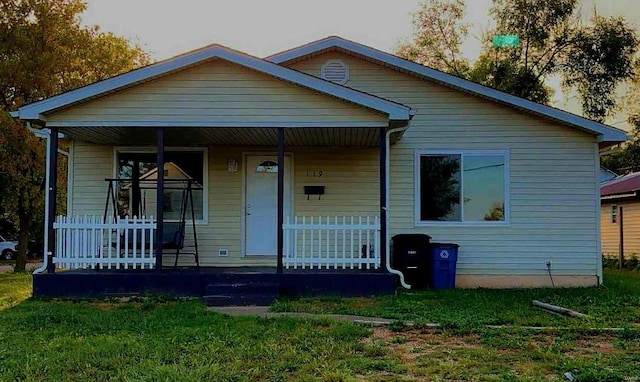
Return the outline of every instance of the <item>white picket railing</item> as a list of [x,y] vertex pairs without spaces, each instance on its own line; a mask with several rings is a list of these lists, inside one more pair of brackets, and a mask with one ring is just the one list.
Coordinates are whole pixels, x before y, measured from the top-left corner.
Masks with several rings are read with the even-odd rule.
[[363,269],[380,268],[380,250],[379,245],[380,225],[378,217],[304,217],[295,216],[292,222],[289,217],[284,225],[284,256],[283,260],[285,268],[336,269]]
[[156,227],[153,217],[114,218],[106,218],[99,216],[58,216],[54,225],[56,240],[56,249],[54,261],[57,267],[67,269],[95,268],[100,269],[152,269],[155,264],[154,242]]

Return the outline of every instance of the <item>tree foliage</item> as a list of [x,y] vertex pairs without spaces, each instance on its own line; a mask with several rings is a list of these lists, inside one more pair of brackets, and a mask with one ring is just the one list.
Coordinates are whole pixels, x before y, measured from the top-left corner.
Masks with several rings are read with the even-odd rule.
[[489,210],[484,216],[484,220],[487,221],[504,221],[504,203],[502,202],[494,202]]
[[630,117],[629,121],[633,126],[631,138],[618,149],[614,149],[604,154],[601,158],[601,165],[619,175],[625,175],[634,172],[640,171],[640,116],[636,114]]
[[22,123],[11,120],[7,113],[23,105],[131,70],[150,62],[149,57],[139,46],[133,45],[126,39],[102,32],[96,26],[88,27],[82,26],[80,16],[87,6],[82,0],[0,0],[0,193],[3,217],[17,225],[20,243],[16,271],[23,270],[25,264],[26,242],[37,218],[42,215],[44,188],[44,145]]
[[469,25],[463,21],[465,5],[464,0],[431,0],[423,3],[414,20],[415,32],[412,42],[399,47],[396,53],[401,56],[499,90],[540,103],[549,103],[553,92],[546,82],[555,75],[562,77],[564,87],[577,90],[585,115],[601,122],[614,111],[617,105],[616,90],[619,85],[633,77],[635,56],[638,46],[638,38],[635,30],[622,18],[606,18],[595,15],[589,25],[581,25],[578,15],[579,0],[494,0],[490,13],[495,25],[485,36],[506,35],[518,35],[521,42],[517,47],[499,48],[489,45],[489,38],[485,39],[483,51],[472,64],[460,58],[460,45],[468,33]]
[[602,121],[617,107],[616,90],[619,84],[633,78],[634,74],[635,55],[638,48],[638,37],[636,33],[623,18],[607,18],[594,16],[592,26],[586,27],[577,31],[574,38],[574,42],[567,50],[567,59],[563,66],[564,82],[565,86],[575,87],[580,95],[583,110],[585,115],[595,120]]
[[469,63],[461,55],[460,46],[468,34],[469,23],[463,22],[465,5],[464,0],[432,0],[425,4],[414,15],[414,25],[416,32],[412,42],[400,45],[397,50],[398,55],[418,63],[463,77],[468,73]]

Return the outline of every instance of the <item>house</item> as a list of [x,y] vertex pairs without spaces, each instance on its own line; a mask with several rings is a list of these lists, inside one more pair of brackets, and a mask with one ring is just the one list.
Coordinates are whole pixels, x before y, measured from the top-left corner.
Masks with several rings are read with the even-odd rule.
[[627,175],[618,177],[603,183],[601,187],[601,238],[602,252],[604,256],[618,258],[620,253],[620,244],[622,239],[624,256],[628,260],[631,256],[640,254],[640,171]]
[[[78,284],[76,290],[112,293],[135,281],[138,288],[161,285],[176,289],[178,273],[165,265],[174,258],[161,247],[165,219],[119,220],[114,227],[104,205],[108,179],[131,171],[128,162],[136,158],[163,167],[166,162],[190,164],[189,175],[202,181],[202,208],[195,217],[202,274],[219,270],[252,271],[278,275],[282,289],[298,287],[327,293],[372,294],[392,291],[397,283],[409,287],[401,272],[391,266],[390,239],[398,233],[429,234],[433,241],[458,243],[457,287],[550,287],[549,271],[557,286],[591,286],[602,282],[599,235],[599,150],[626,140],[625,132],[554,108],[524,100],[338,37],[329,37],[262,59],[216,44],[20,108],[13,116],[72,138],[68,214],[79,218],[49,216],[49,272],[35,275],[35,294],[63,293]],[[118,254],[111,253],[116,233],[153,240],[152,246],[118,248]],[[54,265],[64,264],[74,270],[56,273]],[[162,177],[155,183],[160,196],[166,185]],[[161,199],[153,215],[164,216]],[[195,233],[187,226],[187,247]],[[57,139],[51,138],[50,151],[55,152]],[[187,257],[180,264],[193,265]],[[155,272],[138,270],[150,266]],[[55,179],[55,164],[49,174]]]

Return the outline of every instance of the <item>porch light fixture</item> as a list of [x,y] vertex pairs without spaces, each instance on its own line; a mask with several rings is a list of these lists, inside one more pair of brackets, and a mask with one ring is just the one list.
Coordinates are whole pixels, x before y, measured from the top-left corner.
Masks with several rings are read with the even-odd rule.
[[238,162],[236,159],[232,158],[230,158],[227,163],[227,171],[230,173],[236,173],[238,170]]

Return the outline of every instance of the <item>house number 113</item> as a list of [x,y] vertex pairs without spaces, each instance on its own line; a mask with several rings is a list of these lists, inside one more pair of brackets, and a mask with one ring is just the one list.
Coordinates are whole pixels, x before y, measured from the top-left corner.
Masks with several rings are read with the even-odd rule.
[[307,171],[306,174],[307,177],[322,177],[323,175],[323,171],[319,170],[320,171]]

